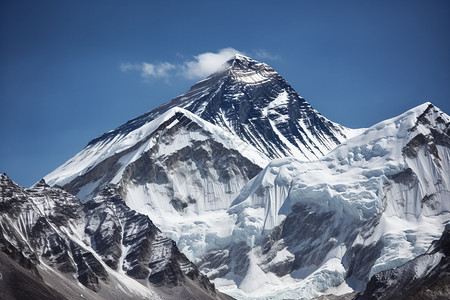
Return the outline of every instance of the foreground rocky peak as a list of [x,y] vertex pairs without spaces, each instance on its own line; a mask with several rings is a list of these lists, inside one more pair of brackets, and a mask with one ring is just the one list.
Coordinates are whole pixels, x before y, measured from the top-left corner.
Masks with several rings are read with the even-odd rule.
[[[105,298],[112,299],[158,298],[173,293],[183,295],[189,298],[214,299],[222,297],[210,282],[178,249],[174,242],[168,238],[151,222],[149,218],[130,209],[119,195],[115,186],[111,185],[107,187],[94,199],[84,204],[75,197],[60,189],[48,186],[43,180],[30,189],[23,189],[2,173],[0,180],[0,248],[4,262],[11,265],[18,264],[32,271],[32,276],[41,290],[48,290],[47,284],[57,289],[65,298],[76,299],[85,297],[95,299]],[[18,266],[14,271],[8,272],[11,277],[22,272]],[[84,287],[72,283],[76,281],[80,282]],[[55,278],[64,278],[60,283]],[[10,285],[4,288],[10,290]],[[12,279],[8,277],[5,281]]]

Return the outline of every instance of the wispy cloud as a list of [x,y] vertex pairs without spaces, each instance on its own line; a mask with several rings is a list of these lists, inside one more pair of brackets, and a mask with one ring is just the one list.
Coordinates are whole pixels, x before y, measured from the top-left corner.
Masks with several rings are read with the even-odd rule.
[[[154,78],[157,79],[167,79],[171,77],[180,76],[187,79],[201,79],[215,72],[219,71],[222,66],[224,66],[225,62],[237,54],[244,54],[244,53],[233,48],[230,47],[221,49],[216,52],[207,52],[196,55],[179,64],[175,64],[167,62],[151,63],[146,62],[138,63],[122,63],[120,66],[120,70],[124,72],[132,71],[136,71],[140,72],[141,76],[146,79]],[[276,60],[281,58],[277,55],[271,54],[263,49],[259,49],[252,52],[255,58],[262,59]],[[186,58],[181,54],[176,54],[180,58]]]
[[125,72],[133,70],[138,70],[136,71],[142,70],[142,64],[123,63],[122,63],[120,66],[121,71]]
[[223,66],[226,61],[235,55],[241,52],[233,48],[225,48],[218,51],[218,53],[207,52],[194,56],[194,60],[188,61],[183,64],[181,73],[185,77],[189,79],[195,79],[202,78],[219,70]]
[[160,63],[156,65],[144,62],[143,64],[142,62],[142,76],[144,77],[148,77],[165,78],[169,77],[169,72],[176,69],[176,66],[170,63],[166,62]]
[[267,50],[263,49],[257,49],[259,50],[255,50],[251,53],[253,53],[255,58],[260,59],[278,60],[282,59],[281,58],[278,54],[273,54],[268,52]]
[[140,71],[142,77],[147,78],[153,77],[156,78],[168,78],[170,75],[170,71],[176,69],[176,66],[168,62],[164,62],[156,64],[152,64],[144,62],[138,64],[126,63],[121,63],[120,68],[123,72],[132,71]]

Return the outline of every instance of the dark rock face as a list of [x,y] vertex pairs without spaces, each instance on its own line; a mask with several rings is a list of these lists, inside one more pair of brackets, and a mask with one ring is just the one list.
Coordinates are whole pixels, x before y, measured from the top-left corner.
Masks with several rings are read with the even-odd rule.
[[388,178],[393,180],[396,183],[400,183],[406,185],[406,186],[411,185],[411,186],[415,185],[418,181],[418,179],[416,175],[412,169],[410,168],[408,168],[405,170],[390,176],[388,176]]
[[199,266],[203,272],[207,272],[209,277],[213,279],[225,276],[227,274],[231,271],[235,274],[243,277],[246,273],[248,269],[249,265],[249,259],[247,254],[252,249],[244,242],[236,242],[231,245],[229,249],[224,249],[212,251],[208,252],[201,260]]
[[[296,274],[298,270],[306,270],[299,273],[302,278],[307,276],[323,263],[332,248],[337,244],[346,245],[345,253],[342,259],[342,263],[346,270],[345,279],[351,281],[354,289],[361,289],[368,280],[370,271],[380,254],[383,247],[383,241],[373,244],[365,245],[358,243],[354,243],[357,235],[365,232],[368,234],[377,222],[377,218],[364,221],[359,221],[348,219],[332,211],[324,211],[314,204],[299,203],[292,206],[292,211],[280,225],[274,228],[272,232],[261,243],[262,255],[262,262],[260,266],[267,272],[271,272],[281,277],[287,274]],[[279,251],[287,250],[294,255],[281,261],[275,260]]]
[[58,300],[68,299],[49,286],[45,284],[36,267],[33,263],[14,248],[8,248],[12,251],[16,251],[13,253],[3,248],[5,240],[0,240],[0,244],[2,247],[0,250],[0,299],[11,300],[20,300],[24,299],[37,300],[41,299]]
[[396,299],[447,299],[450,295],[450,225],[447,225],[440,239],[434,243],[426,253],[420,256],[395,269],[387,270],[374,275],[369,282],[364,293],[356,297],[356,299],[377,299],[381,300]]
[[100,280],[106,281],[108,277],[106,270],[94,256],[91,252],[85,250],[75,243],[71,241],[71,251],[78,270],[78,275],[77,277],[80,283],[81,283],[90,289],[97,292],[100,288]]
[[[85,230],[91,237],[91,242],[105,263],[120,270],[124,271],[131,277],[137,279],[148,279],[152,283],[158,286],[177,286],[183,284],[185,276],[197,282],[210,292],[215,293],[214,287],[205,276],[200,273],[197,267],[188,260],[185,255],[180,252],[173,241],[163,235],[147,216],[142,215],[130,209],[125,203],[114,186],[108,186],[95,198],[85,204],[85,211],[88,222]],[[118,265],[120,256],[124,256],[123,265]],[[122,253],[122,246],[129,249],[126,253]]]
[[3,233],[3,229],[0,227],[0,251],[5,255],[5,259],[8,258],[12,261],[16,263],[25,269],[30,270],[31,273],[40,279],[42,279],[36,267],[36,265],[38,262],[37,258],[34,255],[29,258],[27,257],[6,239]]
[[[2,228],[3,234],[7,234],[7,240],[14,241],[16,252],[20,252],[27,258],[39,264],[41,259],[45,260],[49,265],[62,272],[69,273],[75,273],[82,284],[95,291],[99,289],[99,279],[106,281],[108,276],[105,270],[93,256],[75,241],[69,238],[61,229],[64,227],[71,231],[71,226],[80,222],[82,217],[82,204],[77,198],[57,188],[47,186],[43,180],[31,189],[27,190],[17,185],[4,175],[1,175],[0,184],[2,195],[0,201],[7,204],[7,209],[1,211]],[[29,240],[23,240],[24,235]]]
[[[82,284],[96,293],[108,286],[110,276],[107,267],[119,271],[123,271],[132,278],[147,280],[156,287],[179,287],[183,290],[188,279],[190,286],[194,284],[206,293],[203,299],[219,297],[213,285],[184,254],[180,253],[174,242],[163,235],[147,216],[141,215],[129,208],[119,194],[119,189],[112,185],[106,187],[95,199],[83,204],[76,198],[58,188],[49,187],[42,181],[31,189],[21,188],[3,174],[0,179],[0,246],[1,254],[30,272],[31,276],[41,281],[43,289],[47,289],[36,267],[42,261],[60,272],[73,275]],[[82,245],[76,237],[84,239]],[[73,232],[78,228],[80,232]]]
[[[416,158],[420,149],[424,149],[433,156],[435,161],[436,165],[440,166],[440,160],[439,153],[437,148],[437,144],[438,145],[446,147],[450,147],[450,123],[446,123],[440,116],[436,120],[436,124],[442,124],[444,128],[437,130],[434,128],[430,128],[430,134],[425,135],[421,133],[416,134],[404,147],[402,150],[403,155],[410,158]],[[430,117],[432,119],[434,107],[431,103],[427,108],[417,119],[416,124],[408,131],[415,132],[418,125],[427,125],[431,126]]]

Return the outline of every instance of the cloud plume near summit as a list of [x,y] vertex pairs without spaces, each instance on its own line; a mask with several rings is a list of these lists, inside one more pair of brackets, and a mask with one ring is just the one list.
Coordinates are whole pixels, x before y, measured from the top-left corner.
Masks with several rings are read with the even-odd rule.
[[182,67],[182,75],[189,79],[193,79],[202,78],[216,71],[229,59],[235,55],[241,52],[233,48],[225,48],[218,51],[217,53],[207,52],[194,56],[194,60],[185,62]]
[[206,52],[193,56],[191,60],[187,60],[180,64],[175,64],[168,62],[148,63],[150,62],[132,63],[122,63],[120,66],[121,71],[125,72],[132,71],[137,71],[141,73],[141,77],[148,79],[150,78],[161,79],[167,79],[174,76],[180,76],[189,79],[201,79],[208,75],[217,71],[225,62],[236,54],[243,53],[233,48],[229,47],[218,50],[216,53],[212,52]]

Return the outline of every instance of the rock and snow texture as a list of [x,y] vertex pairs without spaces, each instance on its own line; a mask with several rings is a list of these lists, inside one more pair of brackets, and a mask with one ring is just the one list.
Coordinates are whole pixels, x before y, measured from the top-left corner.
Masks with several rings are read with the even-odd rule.
[[358,296],[356,299],[375,299],[379,300],[400,299],[448,299],[450,292],[450,223],[445,228],[444,232],[439,240],[434,242],[430,249],[425,253],[397,268],[381,272],[373,276],[369,282],[366,289],[363,294]]
[[[368,129],[362,134],[349,140],[318,161],[306,162],[291,158],[274,160],[260,174],[247,184],[228,212],[236,220],[231,247],[214,250],[200,262],[200,267],[223,290],[238,298],[303,298],[311,298],[336,288],[343,293],[364,289],[371,276],[377,273],[400,265],[424,253],[433,240],[437,239],[450,219],[450,117],[429,103],[425,103],[395,118],[379,123]],[[238,257],[230,253],[246,253],[246,258]]]
[[230,219],[227,224],[223,224],[223,215],[240,192],[241,188],[269,162],[268,158],[249,145],[229,133],[181,108],[173,108],[154,120],[125,136],[120,136],[109,142],[89,146],[70,161],[54,172],[65,190],[69,191],[85,201],[100,193],[109,184],[116,184],[119,188],[119,192],[129,207],[149,216],[155,225],[177,242],[181,250],[192,258],[200,256],[208,245],[207,236],[214,239],[229,233],[234,221]]
[[147,217],[128,208],[113,186],[108,186],[95,199],[83,204],[77,198],[58,188],[53,188],[41,181],[31,189],[25,189],[17,185],[2,173],[0,177],[0,235],[1,251],[14,260],[34,271],[37,275],[67,298],[112,299],[158,299],[165,296],[171,287],[190,298],[212,299],[221,297],[209,281],[186,256],[179,251],[174,242],[161,233]]
[[[168,184],[178,187],[178,182],[171,181],[170,174],[160,174],[160,168],[164,166],[173,169],[173,164],[182,161],[187,161],[188,166],[186,167],[189,172],[199,169],[213,169],[217,173],[230,173],[226,175],[231,181],[224,178],[216,178],[226,182],[229,188],[224,192],[231,193],[239,192],[239,186],[235,187],[233,170],[218,170],[218,168],[225,169],[225,161],[218,166],[211,161],[212,166],[198,166],[204,155],[216,160],[224,157],[223,153],[215,153],[215,151],[230,152],[229,156],[240,156],[236,159],[247,160],[242,164],[261,169],[268,163],[269,159],[253,147],[242,141],[219,127],[215,126],[184,109],[176,107],[169,110],[157,118],[125,134],[120,134],[109,140],[102,140],[96,143],[91,143],[74,157],[44,178],[51,185],[58,185],[75,194],[83,201],[91,199],[101,191],[109,183],[119,183],[122,179],[127,180],[133,175],[133,164],[146,163],[136,176],[148,178],[137,178],[155,184]],[[202,174],[203,178],[211,174]]]

